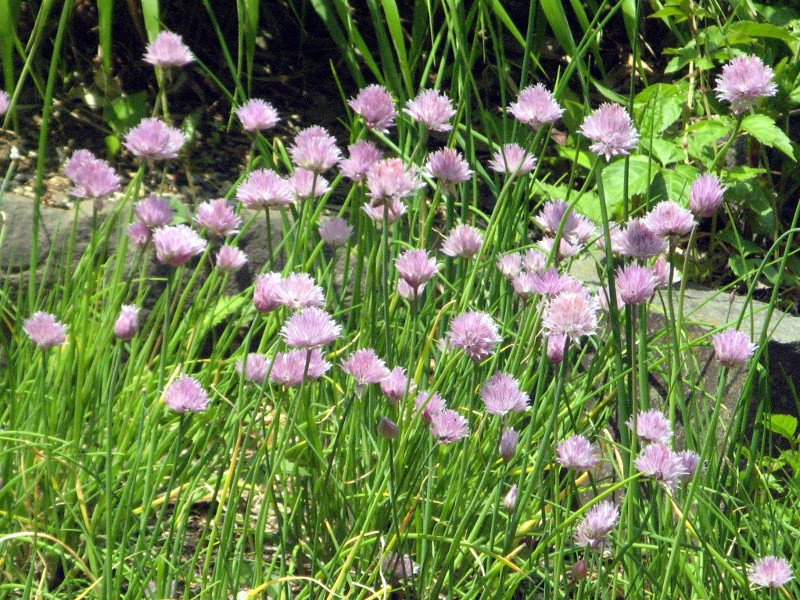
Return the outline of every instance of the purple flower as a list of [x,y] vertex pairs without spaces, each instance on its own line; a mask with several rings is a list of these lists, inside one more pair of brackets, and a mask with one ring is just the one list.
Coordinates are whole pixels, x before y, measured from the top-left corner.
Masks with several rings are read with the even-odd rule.
[[279,299],[279,291],[282,280],[281,274],[272,272],[258,276],[254,290],[254,297],[253,299],[255,308],[260,312],[272,312],[281,306]]
[[407,211],[407,207],[402,201],[397,198],[393,198],[384,203],[371,203],[363,205],[362,209],[368,216],[372,220],[377,223],[383,223],[384,219],[391,225],[397,221]]
[[653,296],[657,287],[657,282],[651,269],[633,262],[623,267],[618,267],[616,273],[616,284],[621,298],[624,303],[633,305],[647,303]]
[[400,433],[399,428],[395,422],[388,418],[383,417],[377,426],[377,430],[380,435],[386,439],[395,439]]
[[680,485],[681,479],[688,475],[683,460],[664,443],[653,443],[646,446],[641,454],[634,462],[636,467],[643,475],[652,477],[669,491],[674,493]]
[[373,142],[362,140],[355,144],[348,146],[349,157],[341,161],[340,168],[343,177],[356,181],[364,180],[370,168],[383,158],[383,153]]
[[355,378],[357,390],[369,384],[378,383],[389,377],[390,373],[383,360],[379,358],[372,348],[356,350],[340,365],[342,370]]
[[748,569],[748,577],[752,585],[759,587],[779,588],[787,584],[794,578],[791,566],[785,558],[770,555],[757,559]]
[[557,450],[558,456],[557,461],[564,467],[568,469],[573,469],[577,471],[587,471],[591,470],[600,462],[598,450],[588,439],[580,435],[572,435],[558,444]]
[[644,218],[644,222],[647,227],[657,235],[666,238],[670,238],[677,237],[688,234],[697,223],[694,219],[690,211],[682,207],[673,201],[660,201]]
[[542,323],[543,328],[549,336],[565,335],[576,344],[581,336],[595,335],[598,324],[598,318],[597,313],[600,308],[596,297],[587,293],[580,293],[568,291],[563,293],[548,301],[545,307]]
[[145,118],[137,126],[129,131],[125,139],[124,146],[135,155],[145,159],[163,159],[176,158],[178,153],[187,141],[187,137],[179,130],[170,126],[156,118]]
[[405,165],[400,158],[390,158],[378,161],[368,170],[367,177],[368,196],[373,199],[374,204],[383,204],[392,199],[402,199],[410,196],[423,185],[418,178],[414,169]]
[[422,124],[429,130],[443,132],[449,131],[453,128],[448,122],[456,113],[451,100],[448,96],[437,90],[425,90],[412,100],[408,101],[403,111],[416,121]]
[[461,183],[469,180],[474,171],[470,170],[468,164],[457,150],[450,148],[444,148],[428,155],[427,161],[423,171],[430,176],[440,180],[445,184]]
[[224,245],[219,250],[217,256],[216,266],[220,271],[227,272],[235,272],[240,270],[247,262],[247,256],[243,251],[236,247],[228,245]]
[[261,99],[254,98],[241,105],[235,112],[245,130],[251,132],[258,132],[267,129],[273,128],[279,121],[278,112],[271,104]]
[[318,126],[311,126],[297,134],[293,145],[289,147],[289,152],[294,163],[299,167],[315,173],[323,173],[338,163],[341,157],[341,153],[337,147],[335,138],[329,134],[327,130]]
[[0,116],[4,115],[8,111],[10,107],[10,101],[11,103],[10,95],[6,91],[0,90]]
[[664,252],[667,247],[666,242],[649,228],[642,219],[635,219],[630,221],[624,231],[612,237],[612,248],[616,243],[619,253],[623,256],[627,256],[642,260],[656,256]]
[[249,353],[246,357],[245,362],[237,361],[236,366],[237,371],[242,374],[245,380],[261,384],[265,381],[270,365],[265,355],[258,353]]
[[341,327],[322,309],[315,307],[311,307],[293,314],[281,329],[281,334],[289,346],[297,348],[317,348],[329,344],[341,336]]
[[271,207],[285,206],[293,202],[293,190],[289,183],[275,172],[268,169],[260,169],[251,172],[247,180],[240,185],[237,190],[237,199],[246,207],[252,209],[267,209]]
[[501,149],[495,152],[492,159],[488,164],[491,169],[499,173],[512,174],[525,174],[534,170],[536,166],[537,160],[532,155],[517,144],[513,143],[509,143],[504,145]]
[[408,250],[401,254],[395,261],[395,265],[402,278],[415,290],[436,276],[441,266],[434,258],[430,256],[426,250],[422,249],[416,250]]
[[516,507],[518,496],[518,488],[517,484],[514,484],[504,498],[504,507],[506,511],[510,513],[514,511]]
[[412,302],[421,297],[426,287],[426,284],[422,284],[415,288],[409,285],[404,279],[401,278],[397,280],[395,287],[398,294],[404,299]]
[[390,371],[388,376],[380,381],[380,386],[382,391],[390,403],[396,405],[407,393],[411,394],[416,390],[416,385],[408,379],[404,368],[397,366]]
[[506,373],[498,372],[489,379],[482,387],[480,393],[481,398],[485,404],[487,413],[503,416],[510,412],[522,412],[528,407],[529,399],[527,395],[519,389],[519,381]]
[[[646,443],[659,443],[665,445],[669,443],[673,435],[673,431],[670,423],[666,416],[659,410],[653,409],[645,412],[638,412],[636,420],[636,434]],[[632,418],[625,424],[632,429],[634,428],[634,423]]]
[[404,555],[400,556],[395,553],[389,553],[383,563],[382,568],[392,577],[397,580],[409,579],[417,575],[421,568],[413,561],[409,555]]
[[746,364],[752,357],[758,346],[750,342],[748,336],[743,332],[733,329],[729,329],[712,335],[712,340],[716,358],[722,365],[729,367],[734,367]]
[[160,227],[153,232],[153,241],[156,251],[157,259],[163,264],[175,267],[185,265],[192,256],[202,253],[207,248],[207,242],[201,238],[196,232],[186,225]]
[[569,209],[569,204],[563,200],[558,199],[546,202],[534,220],[541,227],[545,236],[554,237],[561,227],[561,236],[568,241],[584,244],[597,232],[593,223],[587,218]]
[[755,104],[762,97],[771,97],[777,93],[777,85],[773,82],[774,74],[771,68],[765,65],[760,58],[754,55],[743,55],[735,58],[724,66],[721,74],[717,77],[715,90],[720,100],[730,102],[732,111],[736,114],[743,113]]
[[723,196],[727,188],[721,185],[720,177],[709,174],[705,174],[697,177],[693,182],[690,194],[690,209],[698,218],[711,217],[716,211],[723,200]]
[[479,363],[494,353],[496,346],[502,339],[499,334],[498,327],[494,320],[487,313],[476,311],[469,311],[453,318],[447,336],[454,347],[464,350],[475,363]]
[[373,84],[361,89],[356,97],[350,100],[348,104],[353,111],[363,117],[367,127],[386,134],[389,127],[393,126],[397,114],[394,104],[394,99],[386,88],[377,84]]
[[560,364],[564,359],[568,337],[564,334],[552,334],[547,336],[547,346],[546,353],[548,360],[555,364]]
[[147,46],[143,60],[148,63],[161,68],[176,67],[180,67],[195,61],[195,57],[186,45],[182,42],[182,36],[169,31],[162,31],[157,35],[156,39]]
[[35,313],[23,322],[23,329],[30,339],[40,348],[45,350],[51,347],[64,344],[66,341],[67,330],[65,325],[57,320],[53,314],[40,311]]
[[140,249],[144,248],[151,239],[152,231],[145,224],[140,221],[135,221],[128,226],[127,230],[127,234],[131,242],[135,247]]
[[678,455],[683,464],[683,467],[686,473],[685,475],[681,477],[681,481],[688,482],[695,474],[700,465],[701,457],[696,452],[690,451],[685,451],[678,453]]
[[[551,299],[565,292],[583,293],[583,286],[576,278],[568,274],[560,274],[556,268],[551,268],[531,274],[527,274],[531,291],[548,299]],[[515,278],[515,290],[517,285]]]
[[464,224],[460,224],[453,228],[443,242],[441,249],[442,253],[448,256],[469,259],[473,258],[480,250],[483,244],[483,234],[480,230],[470,225]]
[[140,309],[133,305],[122,305],[120,313],[114,327],[114,333],[117,338],[126,341],[130,341],[139,330],[139,324],[138,317]]
[[237,227],[241,224],[242,220],[235,213],[233,209],[225,198],[219,198],[201,203],[196,210],[195,222],[206,229],[207,234],[213,237],[224,237],[238,233]]
[[512,428],[508,428],[503,430],[500,443],[498,450],[501,457],[504,461],[506,463],[510,462],[515,455],[520,439],[520,435]]
[[589,508],[584,518],[579,524],[574,535],[576,543],[580,546],[595,549],[600,548],[607,540],[607,536],[615,527],[619,519],[619,510],[612,502],[606,501],[602,501]]
[[560,119],[565,109],[561,108],[552,95],[541,83],[536,85],[524,88],[519,94],[517,101],[510,104],[508,110],[514,117],[524,124],[536,129],[546,124],[554,122]]
[[[572,243],[562,237],[560,240],[557,254],[558,260],[560,260],[574,256],[580,252],[583,247],[580,243]],[[537,243],[538,247],[549,256],[553,253],[554,249],[555,239],[550,237],[545,237]]]
[[519,253],[509,253],[499,256],[497,266],[501,273],[508,279],[514,279],[522,270],[522,258]]
[[670,267],[668,261],[664,255],[660,255],[654,263],[652,267],[653,275],[655,277],[658,288],[668,287],[669,281]]
[[585,118],[579,132],[594,142],[588,147],[594,152],[604,156],[608,162],[614,155],[628,155],[632,149],[636,148],[639,139],[639,135],[632,121],[625,108],[618,104],[605,103]]
[[168,200],[151,193],[146,199],[139,202],[134,205],[134,211],[138,219],[149,229],[156,229],[170,224],[174,216],[175,212],[171,207]]
[[313,172],[303,168],[297,168],[293,174],[289,178],[288,183],[295,198],[299,200],[304,200],[321,196],[331,190],[327,180],[321,176]]
[[313,278],[309,275],[305,273],[292,273],[287,277],[283,279],[279,282],[276,298],[279,303],[292,309],[298,309],[310,307],[322,307],[324,304],[324,292],[323,288],[316,284]]
[[469,428],[467,419],[455,411],[449,409],[445,409],[431,415],[431,431],[441,444],[447,444],[456,442],[469,435]]
[[197,412],[205,411],[210,401],[210,397],[197,379],[189,376],[182,376],[171,384],[165,393],[164,398],[166,404],[178,413]]
[[415,407],[425,421],[430,423],[434,414],[436,414],[446,409],[446,402],[439,394],[435,392],[431,394],[425,391],[420,391],[415,400]]
[[345,219],[338,217],[334,217],[327,220],[318,228],[318,232],[322,240],[335,248],[345,246],[353,232],[353,228]]
[[299,387],[302,383],[305,375],[308,380],[315,381],[327,373],[331,366],[323,357],[319,349],[310,350],[302,349],[298,349],[287,352],[277,353],[271,365],[270,380],[288,387]]
[[89,150],[80,150],[75,152],[64,167],[64,174],[72,180],[74,187],[69,190],[72,195],[79,198],[99,198],[107,196],[120,189],[120,178],[107,161],[96,158]]

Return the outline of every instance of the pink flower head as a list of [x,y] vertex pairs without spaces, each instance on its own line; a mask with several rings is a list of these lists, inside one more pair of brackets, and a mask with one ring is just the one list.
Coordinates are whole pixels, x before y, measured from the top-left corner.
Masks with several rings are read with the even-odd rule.
[[138,317],[140,309],[136,306],[132,305],[122,305],[120,313],[114,327],[114,333],[117,338],[126,341],[130,341],[139,330],[139,324]]
[[175,212],[171,207],[167,199],[151,193],[146,199],[139,202],[134,205],[134,211],[138,219],[149,229],[155,229],[168,225],[172,222]]
[[289,346],[297,348],[317,348],[329,344],[341,336],[341,327],[322,309],[315,307],[311,307],[293,314],[281,329],[281,334]]
[[11,100],[10,96],[5,90],[0,90],[0,116],[4,115],[9,109]]
[[305,129],[296,135],[293,145],[289,147],[289,152],[293,162],[299,167],[315,173],[323,173],[338,163],[341,157],[335,138],[329,134],[327,130],[318,126],[313,126]]
[[201,238],[196,232],[186,225],[160,227],[153,232],[153,241],[156,251],[156,256],[161,263],[176,267],[186,264],[192,256],[202,253],[207,248],[207,242]]
[[512,285],[515,292],[521,297],[523,301],[526,301],[535,294],[538,274],[533,274],[526,272],[522,272],[512,279]]
[[409,555],[404,555],[400,556],[395,553],[389,553],[383,563],[383,569],[392,577],[397,580],[402,580],[414,577],[420,572],[420,568],[412,559]]
[[583,436],[579,435],[572,435],[558,444],[557,451],[558,456],[557,460],[564,468],[571,469],[578,471],[587,471],[591,470],[600,462],[598,449]]
[[415,400],[415,407],[425,421],[430,423],[434,414],[436,414],[446,409],[446,401],[437,393],[431,394],[425,391],[420,391]]
[[737,115],[744,112],[756,104],[759,98],[774,96],[777,92],[777,85],[773,82],[774,74],[771,68],[765,65],[760,58],[754,55],[743,55],[735,58],[724,66],[721,74],[717,77],[715,90],[720,101],[730,102],[732,111]]
[[476,311],[470,311],[452,318],[447,336],[450,342],[457,348],[464,350],[469,357],[476,363],[483,361],[495,352],[497,344],[502,341],[496,322],[487,313]]
[[398,221],[401,216],[406,213],[407,209],[406,205],[399,198],[392,198],[384,203],[371,203],[363,205],[362,209],[368,216],[371,219],[378,224],[382,224],[385,218],[390,225]]
[[405,165],[400,158],[391,158],[378,161],[368,170],[367,177],[368,196],[373,199],[373,203],[382,204],[391,199],[402,199],[410,196],[423,185],[418,178],[414,169]]
[[437,90],[427,90],[420,93],[416,98],[408,101],[403,111],[416,121],[422,124],[429,130],[443,132],[449,131],[453,128],[448,122],[456,113],[451,100],[448,96]]
[[293,190],[289,183],[275,172],[268,169],[259,169],[250,173],[247,180],[240,185],[237,190],[237,199],[246,207],[252,209],[267,209],[271,207],[285,206],[293,202]]
[[652,271],[657,283],[657,287],[662,288],[667,287],[669,284],[670,267],[667,259],[664,255],[660,255],[653,264]]
[[487,413],[503,416],[510,412],[522,412],[528,407],[529,399],[525,393],[520,390],[518,380],[506,373],[498,372],[489,379],[482,387],[480,393],[481,398],[485,404]]
[[167,405],[178,413],[197,412],[205,411],[210,401],[210,397],[197,379],[189,376],[182,376],[171,384],[164,394],[164,400]]
[[349,157],[341,161],[340,168],[343,177],[356,181],[364,180],[370,168],[383,158],[383,153],[373,142],[362,140],[348,147]]
[[171,127],[157,118],[145,118],[139,124],[128,132],[123,145],[135,155],[145,159],[164,159],[175,158],[188,139],[179,129]]
[[594,142],[589,148],[595,153],[605,156],[606,160],[610,161],[611,157],[618,155],[628,155],[632,149],[636,148],[639,139],[639,135],[633,124],[632,120],[625,108],[618,104],[608,103],[603,103],[599,108],[585,118],[579,132]]
[[665,443],[653,443],[646,446],[641,454],[634,462],[636,467],[643,475],[652,477],[670,492],[676,491],[680,485],[681,479],[687,475],[686,468],[680,456],[674,452]]
[[279,121],[278,112],[271,104],[261,99],[254,98],[241,105],[235,112],[245,130],[251,132],[258,132],[267,129],[273,128]]
[[395,261],[395,265],[402,278],[414,289],[434,278],[437,274],[441,266],[426,250],[422,249],[416,250],[408,250],[402,253]]
[[219,198],[201,203],[197,208],[196,213],[195,220],[197,224],[206,229],[207,234],[213,237],[224,237],[238,233],[237,227],[241,224],[242,220],[235,213],[233,209],[225,198]]
[[547,336],[547,345],[546,354],[548,359],[554,364],[560,364],[564,359],[568,338],[566,334],[552,334]]
[[396,405],[407,393],[411,394],[416,390],[416,385],[408,379],[404,368],[397,366],[390,371],[388,376],[380,381],[380,386],[382,391],[390,403]]
[[424,283],[415,288],[409,285],[404,279],[401,278],[396,281],[396,290],[399,295],[406,300],[412,302],[421,297],[426,287]]
[[541,83],[534,86],[528,86],[521,91],[516,102],[510,104],[508,110],[514,117],[524,124],[536,129],[546,124],[555,122],[560,119],[565,109],[561,108],[552,95]]
[[467,419],[455,411],[449,409],[445,409],[431,415],[431,431],[441,444],[447,444],[456,442],[469,435],[469,427]]
[[313,172],[303,168],[297,168],[293,174],[289,178],[288,183],[295,198],[299,200],[304,200],[321,196],[331,190],[327,180],[321,176]]
[[[560,260],[574,256],[580,252],[583,248],[582,244],[578,243],[573,243],[567,240],[562,237],[559,243],[557,255],[558,260]],[[537,243],[537,246],[549,256],[554,252],[555,238],[545,237]]]
[[616,273],[616,285],[620,295],[624,303],[633,305],[646,303],[653,297],[658,284],[651,269],[633,262],[623,267],[618,267]]
[[607,536],[615,527],[619,519],[619,510],[611,501],[601,501],[589,508],[584,518],[579,524],[574,535],[576,543],[580,546],[595,549],[600,548],[607,540]]
[[272,272],[258,276],[254,290],[254,304],[256,309],[260,312],[272,312],[281,306],[279,299],[279,291],[282,280],[281,274]]
[[246,264],[248,259],[246,254],[236,246],[225,245],[219,248],[217,256],[216,266],[220,271],[227,272],[237,272]]
[[319,286],[309,274],[303,273],[292,273],[280,281],[277,291],[277,300],[280,304],[295,310],[310,307],[323,307],[325,301],[323,288]]
[[258,353],[249,353],[246,357],[245,361],[237,361],[236,366],[237,370],[246,380],[261,384],[265,381],[270,368],[270,365],[265,355]]
[[529,273],[534,274],[541,272],[546,268],[548,257],[544,252],[536,248],[531,248],[526,251],[522,257],[522,266],[525,271]]
[[152,230],[140,221],[135,221],[128,226],[127,230],[127,234],[132,244],[137,248],[142,249],[148,244],[151,238]]
[[569,274],[560,274],[556,268],[551,268],[529,275],[530,279],[531,290],[535,293],[545,297],[551,299],[565,292],[583,293],[583,286],[576,278]]
[[[672,438],[673,432],[671,425],[664,413],[655,409],[643,412],[638,412],[636,420],[636,434],[646,443],[653,443],[668,444]],[[627,423],[625,424],[633,430],[634,424],[632,417]]]
[[338,217],[334,217],[327,220],[318,228],[318,232],[322,240],[326,243],[335,248],[341,247],[345,245],[353,234],[353,228],[345,219]]
[[[606,313],[610,313],[609,291],[607,286],[601,286],[598,291],[598,300],[602,310]],[[622,299],[619,288],[617,286],[615,296],[617,310],[625,306],[625,303]]]
[[468,164],[457,150],[453,148],[444,148],[428,155],[427,161],[423,170],[430,176],[439,179],[445,184],[452,184],[465,182],[469,180],[474,171],[470,170]]
[[492,159],[488,164],[491,169],[499,173],[523,175],[530,172],[535,169],[537,161],[532,155],[517,144],[513,143],[509,143],[504,145],[501,149],[495,152]]
[[470,225],[464,224],[460,224],[453,228],[445,239],[440,250],[447,256],[470,259],[479,253],[483,244],[483,234],[480,230]]
[[65,344],[67,330],[65,325],[57,320],[53,314],[40,311],[35,313],[23,322],[23,329],[30,339],[40,348],[44,350],[54,346]]
[[586,335],[594,335],[598,326],[598,318],[597,314],[600,308],[596,297],[585,292],[577,292],[567,291],[548,301],[545,307],[542,323],[543,328],[549,336],[558,335],[565,335],[576,344],[580,337]]
[[340,365],[342,370],[355,378],[357,388],[362,388],[368,384],[379,383],[389,377],[390,373],[383,360],[379,358],[372,348],[356,350]]
[[672,201],[667,200],[658,203],[644,218],[645,223],[655,234],[665,238],[677,237],[688,234],[697,223],[694,219],[691,212]]
[[394,99],[385,87],[377,84],[373,84],[361,89],[356,97],[350,100],[348,104],[353,111],[363,117],[367,127],[386,134],[389,127],[393,126],[397,114],[394,104]]
[[70,193],[77,198],[101,198],[109,195],[120,189],[120,178],[107,161],[96,158],[89,150],[78,150],[70,158],[64,168],[64,174],[72,180],[74,187],[70,189]]
[[680,481],[687,482],[692,479],[700,466],[701,457],[695,452],[688,450],[678,453],[678,455],[682,462],[686,475],[682,476]]
[[785,558],[770,555],[757,559],[748,569],[748,577],[752,585],[759,587],[779,588],[787,584],[794,578],[791,566]]
[[276,354],[271,364],[270,381],[290,387],[299,387],[305,378],[311,381],[315,381],[319,379],[330,370],[331,366],[324,358],[320,350],[316,349],[311,350],[298,349]]
[[690,209],[694,215],[699,218],[710,217],[714,214],[723,200],[723,196],[727,188],[721,185],[720,177],[709,174],[705,174],[697,177],[693,182],[690,194]]
[[514,511],[516,507],[518,496],[518,485],[514,484],[504,498],[503,504],[505,509],[510,513]]
[[502,433],[500,444],[498,450],[501,457],[506,463],[510,462],[512,460],[516,453],[520,439],[520,435],[512,428],[505,428]]
[[659,255],[665,251],[667,247],[665,240],[650,229],[645,223],[643,219],[635,219],[630,221],[624,231],[612,237],[612,248],[616,243],[618,252],[623,256],[628,256],[642,260]]
[[183,43],[182,36],[169,31],[162,31],[157,36],[155,40],[148,44],[143,60],[148,63],[161,68],[176,67],[181,67],[195,61],[195,57],[186,45]]
[[501,273],[508,279],[513,279],[522,271],[522,258],[519,253],[509,253],[499,256],[497,266]]
[[746,364],[752,357],[758,347],[756,344],[750,342],[748,336],[743,332],[733,329],[726,330],[712,335],[712,340],[716,358],[722,365],[729,367],[734,367]]
[[584,244],[596,233],[596,228],[588,218],[569,209],[569,204],[563,200],[558,199],[546,202],[542,209],[534,219],[541,228],[545,236],[554,237],[561,227],[561,236],[568,241]]

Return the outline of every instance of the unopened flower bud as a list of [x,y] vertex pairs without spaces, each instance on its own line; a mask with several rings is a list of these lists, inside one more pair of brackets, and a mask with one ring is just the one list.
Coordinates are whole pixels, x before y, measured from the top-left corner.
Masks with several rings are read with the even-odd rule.
[[588,577],[588,568],[585,559],[580,559],[571,567],[570,571],[570,575],[573,581],[580,581]]
[[520,437],[518,433],[512,428],[509,428],[504,430],[502,434],[499,448],[499,452],[505,463],[507,463],[511,461],[515,455]]
[[383,417],[378,426],[378,430],[379,434],[385,438],[390,440],[396,438],[399,434],[399,429],[396,423],[389,418]]
[[510,513],[514,511],[516,506],[518,493],[518,488],[516,484],[511,487],[511,488],[505,497],[504,502],[504,506],[506,510]]
[[116,337],[125,341],[130,341],[139,329],[138,315],[139,311],[138,307],[131,305],[122,305],[119,317],[115,324],[114,331]]

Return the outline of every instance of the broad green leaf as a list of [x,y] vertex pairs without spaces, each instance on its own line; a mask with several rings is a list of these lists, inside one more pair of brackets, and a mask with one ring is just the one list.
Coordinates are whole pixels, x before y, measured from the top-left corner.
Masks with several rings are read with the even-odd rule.
[[693,181],[698,176],[699,172],[696,168],[689,165],[681,164],[669,169],[661,169],[654,178],[650,196],[655,201],[671,200],[685,207],[688,206],[689,195]]
[[727,228],[718,232],[717,235],[718,239],[732,246],[741,255],[746,256],[754,254],[762,254],[766,251],[757,244],[749,240],[736,235],[731,229]]
[[[614,209],[622,206],[624,199],[624,183],[626,164],[626,160],[619,158],[604,168],[602,173],[604,190],[609,213],[618,213]],[[628,181],[628,196],[644,195],[648,192],[652,178],[658,171],[658,167],[645,156],[636,155],[629,158]]]
[[741,125],[742,130],[746,131],[763,144],[772,147],[778,148],[795,161],[795,157],[791,142],[786,134],[775,124],[774,120],[765,115],[759,114],[753,114],[744,118]]
[[675,122],[681,115],[686,102],[686,92],[681,86],[670,84],[655,84],[645,89],[634,98],[634,114],[643,140],[653,137],[662,132]]
[[104,109],[104,119],[112,128],[117,133],[123,133],[136,125],[144,118],[149,115],[150,109],[146,92],[138,92],[127,96],[123,96],[111,101],[109,105]]
[[728,31],[739,35],[739,38],[734,37],[730,43],[740,43],[748,41],[750,37],[759,37],[779,39],[785,41],[793,41],[795,37],[784,28],[768,23],[760,23],[752,21],[739,21],[729,26]]
[[650,155],[654,157],[665,167],[673,163],[681,161],[684,157],[684,151],[675,142],[658,137],[651,140],[641,140],[641,146],[649,151]]
[[797,431],[798,421],[796,417],[790,415],[780,414],[769,414],[766,423],[767,428],[776,433],[788,439],[792,439]]
[[718,118],[720,119],[705,120],[689,127],[686,131],[688,142],[688,151],[691,157],[698,159],[707,164],[711,162],[713,159],[718,147],[724,143],[725,136],[729,135],[731,131],[730,122],[725,118]]

